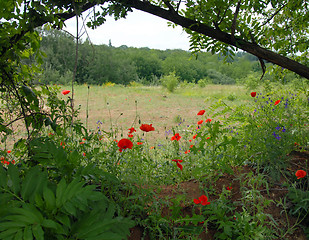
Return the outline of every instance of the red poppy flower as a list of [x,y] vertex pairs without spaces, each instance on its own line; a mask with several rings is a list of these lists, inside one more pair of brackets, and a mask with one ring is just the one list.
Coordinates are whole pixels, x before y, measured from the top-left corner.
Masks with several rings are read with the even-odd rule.
[[81,155],[86,156],[86,153],[85,152]]
[[15,164],[15,160],[12,160],[11,163],[14,164]]
[[203,115],[205,112],[205,110],[201,110],[196,114],[199,115]]
[[80,142],[80,144],[84,144],[86,142]]
[[133,138],[133,135],[132,134],[128,134],[129,139],[130,138]]
[[275,101],[275,102],[274,106],[275,105],[279,104],[281,100],[279,100]]
[[193,136],[193,139],[196,139],[197,135],[197,134]]
[[63,90],[61,93],[64,95],[68,95],[66,94],[70,93],[70,90]]
[[304,178],[306,175],[307,174],[306,171],[302,170],[298,170],[295,174],[297,178],[297,179]]
[[127,149],[127,148],[132,149],[133,145],[133,143],[128,139],[122,138],[124,139],[121,139],[118,143],[119,151],[122,152],[122,150]]
[[211,122],[213,120],[211,119],[206,119],[205,122]]
[[184,161],[179,159],[175,159],[171,161],[177,162],[176,163],[177,167],[180,168],[181,172],[183,169],[183,167],[180,163]]
[[256,96],[256,92],[251,92],[251,96],[254,97]]
[[179,133],[176,133],[171,139],[172,141],[175,140],[179,141],[181,139],[181,135],[180,137]]
[[190,149],[191,148],[195,145],[190,145]]
[[144,143],[142,142],[137,142],[137,145],[142,145]]
[[203,123],[203,120],[201,120],[196,123],[199,125]]
[[11,150],[8,150],[7,153],[11,153]]
[[135,132],[137,131],[134,129],[134,127],[131,128],[127,130],[129,130],[129,134],[133,134],[131,133]]
[[231,189],[232,191],[232,187],[226,187],[226,189],[230,191]]
[[153,131],[156,129],[151,125],[153,124],[147,125],[149,124],[142,124],[140,127],[141,130],[146,132]]
[[183,153],[187,154],[190,153],[190,150],[187,150]]
[[207,140],[211,138],[209,137],[206,138]]
[[208,205],[211,203],[207,201],[209,200],[208,199],[207,196],[203,195],[201,196],[197,199],[194,199],[194,203],[197,204]]

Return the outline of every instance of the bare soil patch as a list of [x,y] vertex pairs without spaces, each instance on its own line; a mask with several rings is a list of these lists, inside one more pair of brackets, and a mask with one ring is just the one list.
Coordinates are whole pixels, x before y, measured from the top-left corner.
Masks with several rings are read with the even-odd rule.
[[[221,175],[216,182],[207,183],[198,181],[193,179],[193,180],[188,181],[173,185],[164,186],[160,186],[160,190],[157,194],[159,199],[170,199],[174,198],[178,195],[184,195],[186,200],[185,202],[181,204],[181,215],[184,216],[188,215],[192,216],[193,205],[188,203],[192,202],[194,198],[198,198],[201,194],[205,194],[201,189],[202,185],[212,184],[214,190],[212,194],[208,196],[210,200],[215,200],[226,186],[231,186],[232,188],[231,201],[235,202],[240,200],[242,196],[240,189],[241,185],[239,176],[242,174],[251,172],[255,173],[255,169],[249,166],[245,166],[245,167],[233,169],[234,175],[226,174]],[[272,215],[278,225],[278,227],[284,231],[287,230],[288,222],[291,227],[298,220],[292,216],[288,216],[288,220],[286,217],[282,207],[277,205],[276,202],[286,197],[288,192],[287,188],[283,186],[283,182],[272,185],[269,189],[269,195],[264,188],[259,189],[264,197],[272,201],[272,203],[265,209],[265,213]],[[303,152],[293,151],[289,156],[289,165],[287,170],[294,174],[297,170],[302,169],[309,173],[308,159],[309,161],[309,151]],[[288,234],[285,239],[288,240],[307,240],[306,236],[302,229],[299,225],[292,234]],[[131,229],[131,236],[127,239],[134,240],[142,239],[144,232],[144,228],[137,226]],[[199,239],[204,240],[215,239],[214,236],[216,229],[209,228],[207,232],[205,230],[199,237]],[[161,217],[166,217],[170,214],[170,210],[166,207],[163,206],[161,213]],[[150,239],[146,233],[146,239]]]

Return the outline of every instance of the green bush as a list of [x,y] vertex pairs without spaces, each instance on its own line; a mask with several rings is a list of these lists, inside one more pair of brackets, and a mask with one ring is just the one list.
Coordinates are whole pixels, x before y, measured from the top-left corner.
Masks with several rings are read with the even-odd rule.
[[206,87],[207,84],[212,84],[212,83],[211,79],[207,78],[202,78],[204,79],[201,79],[198,81],[198,85],[201,89],[202,88]]
[[175,71],[173,73],[172,71],[169,75],[165,76],[164,76],[160,79],[161,81],[162,86],[166,88],[169,92],[174,92],[178,85],[179,81],[179,77],[177,77]]
[[76,178],[72,181],[67,183],[63,178],[57,183],[48,179],[48,172],[40,170],[38,166],[30,168],[24,172],[24,177],[18,168],[11,164],[6,171],[2,167],[0,170],[0,201],[1,205],[0,216],[0,239],[23,239],[27,240],[34,239],[40,240],[47,239],[91,239],[95,240],[108,239],[125,239],[129,233],[129,228],[133,227],[134,221],[115,215],[115,205],[108,200],[101,192],[95,190],[96,185],[87,185],[83,180]]
[[211,80],[213,84],[218,84],[227,85],[234,84],[236,83],[235,79],[231,78],[226,75],[216,71],[212,69],[208,70],[208,76]]

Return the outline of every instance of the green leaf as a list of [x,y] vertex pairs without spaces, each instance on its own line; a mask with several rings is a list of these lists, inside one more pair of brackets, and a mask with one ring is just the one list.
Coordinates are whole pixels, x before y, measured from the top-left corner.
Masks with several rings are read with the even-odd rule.
[[36,240],[44,240],[44,232],[41,226],[42,225],[33,225],[32,227],[32,231],[34,236]]
[[15,236],[14,239],[14,240],[18,240],[22,239],[23,233],[22,229],[18,230],[18,231]]
[[29,103],[32,103],[30,102],[34,101],[35,105],[38,106],[38,100],[36,95],[31,88],[27,87],[29,86],[22,85],[21,88],[21,89],[26,97]]
[[44,206],[44,202],[41,196],[42,195],[36,194],[34,199],[35,203],[38,208],[43,208]]
[[24,231],[23,236],[24,240],[32,240],[33,238],[32,230],[31,226],[26,226],[24,229]]
[[67,187],[66,182],[64,178],[58,183],[56,191],[56,207],[59,208],[63,205],[63,201],[62,200],[66,190],[66,185]]
[[67,187],[65,194],[62,199],[62,203],[64,203],[69,200],[80,191],[81,191],[83,186],[85,183],[80,181],[77,177],[76,179],[73,180]]
[[28,215],[24,215],[20,214],[21,215],[11,215],[7,216],[4,218],[2,219],[7,220],[9,220],[15,223],[17,222],[22,223],[27,225],[31,225],[35,223],[36,223],[36,219],[34,218],[29,217]]
[[2,231],[6,230],[10,228],[23,227],[27,226],[27,224],[23,222],[16,221],[12,222],[14,221],[7,221],[5,222],[1,222],[0,229],[0,231]]
[[76,216],[76,209],[74,205],[70,202],[69,203],[68,201],[64,203],[63,208],[70,214],[74,216]]
[[41,224],[43,227],[47,228],[51,228],[56,230],[57,229],[57,225],[56,222],[53,221],[49,219],[44,219]]
[[11,185],[8,187],[12,188],[12,189],[15,194],[19,194],[20,188],[20,183],[19,172],[15,165],[11,164],[8,167],[8,172],[9,180],[8,185]]
[[11,228],[7,230],[0,233],[0,239],[12,239],[16,233],[19,229],[20,228]]
[[56,204],[56,201],[54,193],[46,186],[43,190],[43,196],[46,206],[47,210],[51,210],[55,208]]
[[69,228],[71,228],[71,224],[70,219],[68,216],[69,215],[56,215],[55,217],[58,221],[64,225]]
[[37,193],[41,194],[44,187],[47,183],[47,173],[43,173],[40,171],[38,166],[31,168],[27,173],[24,179],[22,184],[21,195],[24,200],[32,200],[29,202],[33,202],[35,197]]
[[0,188],[2,188],[6,189],[7,187],[7,174],[5,170],[4,170],[2,166],[0,169]]

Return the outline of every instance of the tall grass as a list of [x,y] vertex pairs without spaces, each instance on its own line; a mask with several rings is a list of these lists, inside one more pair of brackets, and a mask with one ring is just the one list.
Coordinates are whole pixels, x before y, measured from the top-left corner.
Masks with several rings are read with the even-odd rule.
[[[109,131],[112,126],[119,129],[120,133],[124,131],[133,123],[136,118],[142,123],[152,123],[156,125],[156,130],[152,135],[157,139],[164,139],[164,132],[170,129],[175,125],[175,118],[182,115],[186,122],[191,122],[196,120],[196,111],[207,108],[213,101],[220,99],[226,99],[228,104],[235,105],[241,104],[245,101],[247,92],[243,86],[208,85],[203,88],[197,87],[190,87],[178,88],[174,93],[170,93],[161,87],[156,86],[148,87],[144,86],[130,87],[118,86],[118,85],[106,87],[104,86],[90,86],[89,100],[87,96],[88,85],[75,86],[75,92],[76,106],[80,105],[80,118],[82,122],[86,123],[87,115],[87,100],[89,101],[88,108],[88,127],[91,129],[96,129],[98,120],[102,121],[104,130]],[[237,93],[237,98],[231,102],[228,98],[232,93]],[[136,120],[135,124],[139,125]]]

